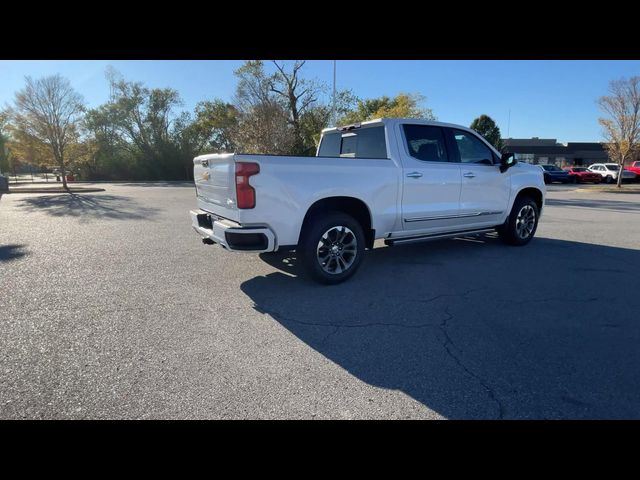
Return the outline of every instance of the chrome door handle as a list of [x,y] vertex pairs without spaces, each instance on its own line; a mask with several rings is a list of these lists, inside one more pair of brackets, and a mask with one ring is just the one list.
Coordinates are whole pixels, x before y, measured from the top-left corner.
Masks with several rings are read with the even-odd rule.
[[472,172],[467,172],[463,174],[464,177],[469,178],[474,178],[475,176],[476,175]]
[[423,176],[423,174],[418,172],[410,172],[412,173],[408,173],[406,176],[410,178],[419,178]]

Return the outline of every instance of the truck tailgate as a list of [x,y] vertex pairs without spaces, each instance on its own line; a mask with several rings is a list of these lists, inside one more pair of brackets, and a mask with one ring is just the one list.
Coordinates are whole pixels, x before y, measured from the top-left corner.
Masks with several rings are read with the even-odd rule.
[[203,210],[213,213],[221,217],[236,221],[239,221],[239,211],[236,206],[235,165],[234,154],[211,154],[194,157],[194,178],[199,207]]

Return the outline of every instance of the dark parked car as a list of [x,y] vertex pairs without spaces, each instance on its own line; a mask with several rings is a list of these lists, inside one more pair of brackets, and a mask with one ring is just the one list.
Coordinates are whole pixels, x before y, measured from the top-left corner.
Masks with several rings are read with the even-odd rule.
[[543,170],[544,174],[544,182],[547,184],[555,182],[565,183],[569,183],[574,181],[567,171],[565,171],[555,165],[538,165]]

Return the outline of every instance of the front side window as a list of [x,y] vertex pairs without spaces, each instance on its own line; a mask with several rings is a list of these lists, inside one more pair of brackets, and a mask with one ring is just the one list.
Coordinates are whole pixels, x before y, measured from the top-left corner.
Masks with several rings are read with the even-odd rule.
[[493,156],[491,150],[479,139],[471,133],[460,130],[453,130],[454,137],[460,156],[461,163],[478,163],[482,164],[493,165]]
[[419,160],[431,162],[449,162],[448,158],[443,131],[441,127],[425,125],[408,125],[403,125],[407,147],[410,155]]

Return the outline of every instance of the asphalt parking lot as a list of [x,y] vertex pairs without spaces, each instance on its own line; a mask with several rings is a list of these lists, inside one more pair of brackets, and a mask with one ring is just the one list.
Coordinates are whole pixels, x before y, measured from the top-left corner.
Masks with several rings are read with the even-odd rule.
[[195,207],[194,187],[182,185],[105,185],[106,192],[70,196],[55,194],[8,194],[0,202],[0,418],[275,418],[402,419],[407,418],[492,419],[640,418],[640,195],[596,192],[567,186],[551,186],[536,238],[526,248],[507,247],[491,235],[388,248],[381,244],[368,254],[359,274],[343,285],[324,287],[298,277],[295,255],[267,257],[228,253],[216,246],[205,246],[191,229],[188,210]]

